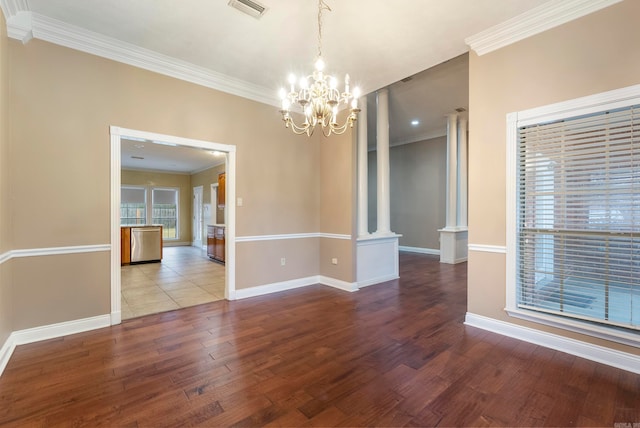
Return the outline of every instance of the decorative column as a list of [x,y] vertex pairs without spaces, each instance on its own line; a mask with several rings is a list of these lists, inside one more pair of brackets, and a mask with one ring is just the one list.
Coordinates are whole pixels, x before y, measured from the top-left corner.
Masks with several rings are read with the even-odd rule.
[[457,224],[457,176],[458,172],[457,153],[457,114],[454,113],[447,116],[447,172],[446,193],[447,197],[446,202],[446,223],[445,228],[448,229],[454,228]]
[[452,264],[463,262],[467,260],[468,247],[467,212],[467,151],[466,130],[467,124],[466,119],[460,119],[460,128],[458,128],[458,115],[454,113],[447,116],[447,172],[446,195],[446,226],[440,230],[440,262]]
[[458,195],[458,216],[457,223],[459,227],[464,228],[468,227],[468,159],[467,136],[467,118],[460,118],[458,122],[458,166],[459,170]]
[[384,88],[377,91],[377,227],[376,234],[381,235],[386,235],[391,233],[390,224],[390,198],[389,189],[390,185],[389,170],[389,119],[388,96],[388,89]]
[[[372,234],[364,234],[367,230],[366,224],[367,218],[367,189],[366,185],[367,177],[367,164],[366,133],[366,121],[359,124],[358,133],[358,146],[359,152],[358,175],[359,181],[358,188],[360,193],[358,200],[360,209],[359,213],[358,236],[356,248],[356,279],[358,288],[389,281],[399,277],[399,240],[400,236],[390,231],[390,204],[389,127],[388,88],[377,91],[377,194],[377,231]],[[366,110],[360,115],[366,119]],[[363,126],[365,131],[360,131]]]
[[367,102],[366,95],[360,98],[359,103],[361,110],[358,116],[357,140],[358,154],[358,237],[369,236],[368,225],[368,155],[367,114]]

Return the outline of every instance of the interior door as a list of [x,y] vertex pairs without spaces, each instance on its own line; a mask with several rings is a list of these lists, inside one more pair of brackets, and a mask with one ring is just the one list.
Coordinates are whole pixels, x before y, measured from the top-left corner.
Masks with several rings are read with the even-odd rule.
[[192,226],[193,236],[193,240],[192,245],[202,249],[203,245],[203,186],[198,186],[193,188],[193,206],[192,210],[193,216],[193,222]]

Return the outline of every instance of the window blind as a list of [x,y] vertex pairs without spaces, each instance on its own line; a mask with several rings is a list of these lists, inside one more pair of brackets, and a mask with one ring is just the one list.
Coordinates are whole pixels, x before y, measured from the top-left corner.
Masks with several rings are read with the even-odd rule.
[[628,328],[640,329],[640,105],[518,128],[517,196],[517,248],[516,297],[517,307]]
[[132,204],[146,204],[146,192],[145,188],[123,187],[121,189],[121,203]]

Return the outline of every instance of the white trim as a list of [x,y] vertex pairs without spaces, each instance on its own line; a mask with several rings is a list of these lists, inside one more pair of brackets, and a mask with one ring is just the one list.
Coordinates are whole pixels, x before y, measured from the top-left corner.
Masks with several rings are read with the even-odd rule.
[[637,332],[629,332],[582,321],[579,319],[569,318],[540,312],[530,311],[519,308],[515,310],[504,310],[512,317],[571,331],[631,346],[640,347],[640,337]]
[[317,282],[321,284],[349,292],[353,292],[358,291],[359,288],[357,283],[349,282],[344,281],[333,278],[320,275]]
[[54,247],[44,248],[26,249],[10,250],[11,258],[31,257],[40,256],[61,255],[68,254],[85,253],[110,251],[112,247],[108,244],[101,244],[99,245],[69,246],[65,247]]
[[464,324],[545,347],[559,351],[635,373],[640,374],[640,359],[638,355],[620,351],[538,330],[513,324],[467,312]]
[[111,250],[111,244],[98,244],[96,245],[70,246],[62,247],[53,247],[43,248],[25,249],[11,250],[4,253],[0,254],[0,264],[15,258],[44,256],[86,253],[109,251]]
[[585,115],[599,112],[605,109],[614,109],[621,108],[640,103],[640,84],[639,84],[604,92],[547,105],[526,110],[507,114],[507,120],[508,126],[513,126],[513,129],[508,128],[508,131],[515,133],[507,135],[517,139],[517,130],[519,127],[563,119],[568,117]]
[[465,39],[465,43],[480,56],[561,25],[620,2],[621,0],[552,0],[535,8]]
[[381,234],[375,233],[358,237],[357,240],[358,245],[374,245],[378,242],[375,241],[382,241],[389,240],[387,241],[398,240],[403,235],[392,232],[387,234]]
[[434,255],[440,255],[440,250],[438,249],[434,249],[418,247],[403,246],[399,246],[399,250],[402,251],[416,253]]
[[265,295],[279,292],[318,284],[335,288],[349,292],[357,292],[359,288],[357,283],[352,283],[325,276],[319,275],[317,276],[312,276],[257,286],[236,290],[236,299],[241,299]]
[[12,335],[9,336],[3,345],[0,349],[0,374],[1,376],[12,355],[15,349],[16,345],[13,340]]
[[346,240],[350,240],[353,238],[349,235],[341,234],[334,234],[317,232],[315,233],[302,233],[288,234],[268,235],[264,235],[244,236],[236,237],[236,242],[243,242],[266,241],[278,240],[295,239],[318,238],[341,239]]
[[2,10],[4,15],[7,20],[21,12],[25,12],[29,11],[27,0],[0,0],[0,7]]
[[110,314],[97,316],[64,322],[16,331],[11,334],[15,345],[20,345],[69,335],[110,326]]
[[471,251],[482,252],[495,253],[506,254],[506,247],[504,246],[489,245],[479,244],[468,244],[468,250]]
[[2,374],[16,346],[70,335],[91,330],[107,327],[111,326],[112,318],[110,314],[103,315],[48,325],[27,329],[12,332],[0,350],[0,375]]
[[24,43],[32,37],[52,43],[126,64],[199,85],[235,95],[269,105],[279,106],[279,101],[273,89],[264,87],[150,50],[42,15],[29,11],[27,9],[7,18],[7,28],[8,36],[20,40]]
[[516,239],[517,219],[517,200],[518,196],[517,175],[517,146],[518,130],[517,121],[518,113],[507,113],[506,150],[506,194],[505,201],[506,213],[505,220],[506,234],[505,259],[506,291],[505,296],[507,308],[515,309],[517,297],[516,292],[516,255],[517,243]]
[[373,285],[378,284],[397,279],[400,277],[397,273],[393,273],[386,275],[377,277],[362,281],[358,281],[357,284],[358,288],[361,288]]
[[235,295],[236,299],[241,299],[259,296],[294,289],[320,283],[317,276],[309,276],[311,277],[302,278],[263,285],[247,288],[237,289]]

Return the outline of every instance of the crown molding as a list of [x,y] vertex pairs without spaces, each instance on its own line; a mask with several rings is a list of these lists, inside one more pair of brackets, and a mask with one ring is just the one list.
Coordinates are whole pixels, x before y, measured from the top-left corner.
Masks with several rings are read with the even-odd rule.
[[29,11],[27,0],[0,0],[0,7],[2,10],[6,20],[16,15],[20,12],[25,12]]
[[21,8],[27,6],[25,0],[0,0],[0,4],[7,17],[7,31],[10,38],[17,39],[25,43],[34,38],[119,62],[213,89],[259,102],[278,107],[279,102],[274,91],[212,70],[153,51],[47,17]]
[[537,34],[607,7],[622,1],[623,0],[552,0],[540,6],[465,39],[465,43],[480,56],[491,52]]
[[7,33],[9,38],[20,40],[23,43],[27,43],[33,37],[32,30],[31,14],[26,0],[0,0],[0,7],[5,17],[7,28]]

